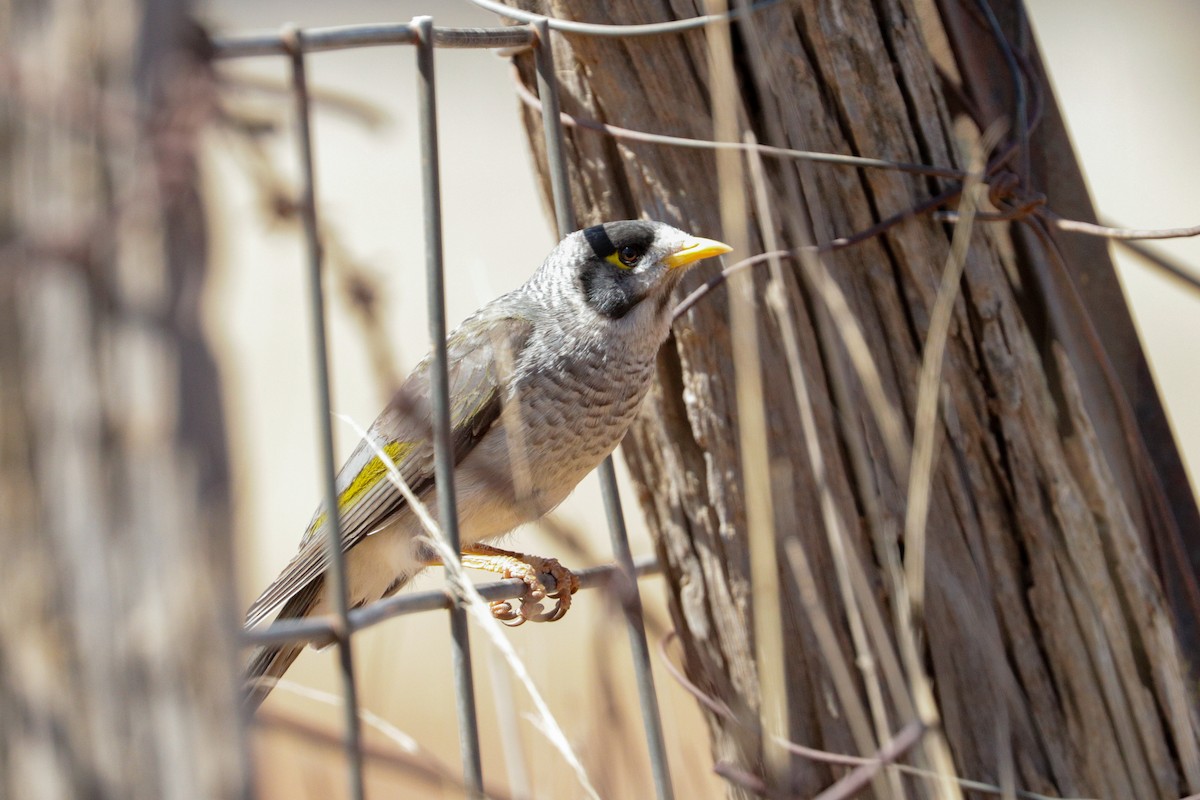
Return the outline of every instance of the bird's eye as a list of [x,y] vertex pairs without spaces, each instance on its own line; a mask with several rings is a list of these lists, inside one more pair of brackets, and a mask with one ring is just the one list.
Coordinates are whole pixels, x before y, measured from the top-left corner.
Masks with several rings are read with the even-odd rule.
[[642,255],[641,249],[632,245],[625,245],[619,249],[618,255],[620,262],[627,267],[631,267],[635,265]]

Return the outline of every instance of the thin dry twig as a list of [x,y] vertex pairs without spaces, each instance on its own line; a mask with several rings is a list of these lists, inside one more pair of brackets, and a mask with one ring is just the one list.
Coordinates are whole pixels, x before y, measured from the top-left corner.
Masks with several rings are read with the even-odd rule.
[[768,263],[773,259],[798,259],[807,272],[809,280],[832,317],[863,388],[865,396],[878,425],[891,465],[901,481],[906,474],[908,445],[899,413],[886,395],[882,379],[861,326],[851,310],[844,293],[819,258],[804,260],[803,255],[822,253],[822,248],[801,246],[792,250],[774,250],[746,258],[725,268],[684,297],[675,308],[672,319],[676,322],[702,299],[725,282],[730,276],[742,270]]
[[927,728],[918,720],[911,722],[897,734],[881,746],[871,763],[862,764],[817,796],[813,800],[846,800],[865,788],[879,770],[894,762],[920,741]]
[[919,381],[905,523],[905,566],[908,601],[911,605],[915,624],[920,625],[924,603],[925,532],[931,488],[942,363],[969,246],[975,212],[983,193],[982,172],[985,154],[999,137],[1001,128],[995,127],[988,131],[973,156],[973,171],[964,186],[959,223],[956,227],[947,261],[930,319]]
[[[659,655],[665,670],[675,681],[699,702],[715,714],[729,721],[744,727],[755,727],[755,723],[740,719],[731,709],[719,700],[709,695],[688,679],[667,653],[667,648],[678,636],[677,631],[672,631],[659,642]],[[792,753],[811,760],[829,764],[851,766],[869,766],[878,762],[877,758],[846,755],[818,750],[785,740],[778,743]],[[1003,797],[1009,794],[1002,787],[952,775],[952,780],[963,789]],[[930,780],[940,780],[944,777],[936,772],[901,763],[892,763],[890,766],[908,775]],[[1052,797],[1028,790],[1014,789],[1011,794],[1023,800],[1097,800],[1094,798],[1072,798]],[[1183,800],[1200,800],[1199,795]]]
[[[421,747],[417,740],[382,717],[367,709],[359,708],[359,716],[363,723],[379,732],[408,754],[424,756],[432,762],[436,762],[435,758]],[[340,707],[342,699],[337,695],[300,684],[285,678],[277,678],[273,683],[275,688],[333,707]]]
[[[729,322],[736,410],[735,420],[749,564],[752,637],[757,688],[757,706],[763,733],[762,758],[771,787],[786,785],[789,757],[772,743],[789,729],[788,685],[785,667],[782,596],[779,576],[767,416],[753,274],[740,273],[731,287]],[[743,106],[735,70],[732,34],[727,25],[706,30],[714,139],[737,143],[741,126],[738,110]],[[742,160],[736,151],[724,150],[716,152],[716,170],[722,234],[736,252],[747,252],[750,235]],[[724,0],[717,0],[709,6],[720,13],[728,6]]]
[[499,738],[510,789],[516,800],[529,800],[533,795],[524,744],[519,733],[518,716],[511,689],[509,673],[505,669],[503,658],[494,648],[489,648],[486,659],[493,689],[493,698],[499,732]]
[[[393,122],[392,115],[377,104],[351,93],[319,86],[309,86],[309,96],[315,110],[334,112],[371,129],[381,128]],[[225,65],[217,70],[217,89],[224,93],[241,92],[259,95],[283,102],[290,102],[292,88],[290,82],[245,72],[232,70]]]
[[[461,789],[465,787],[459,774],[426,751],[412,752],[385,729],[380,731],[400,749],[386,747],[370,742],[362,742],[363,757],[374,766],[381,766],[424,780]],[[299,736],[323,747],[340,751],[344,748],[344,740],[340,733],[296,716],[265,708],[253,717],[256,726],[276,729]],[[277,686],[285,690],[303,689],[300,693],[323,702],[341,703],[340,698],[286,681],[280,681]],[[485,796],[491,800],[516,800],[490,786],[485,791]],[[363,712],[365,724],[372,725]]]
[[[931,315],[919,381],[904,532],[905,538],[904,577],[895,581],[898,640],[919,718],[932,728],[938,727],[940,714],[921,654],[925,580],[926,528],[932,484],[937,427],[942,362],[971,236],[973,215],[983,192],[983,172],[986,155],[999,139],[1002,127],[993,125],[973,154],[971,173],[963,187],[961,210],[964,219],[955,229],[947,263]],[[936,729],[929,738],[925,749],[941,778],[938,787],[943,797],[960,797],[960,787],[954,781],[953,761],[945,737]]]
[[[814,410],[808,389],[792,312],[787,300],[782,261],[778,258],[769,259],[771,278],[767,293],[767,303],[779,322],[794,400],[800,414],[802,434],[819,500],[820,513],[833,560],[858,667],[862,674],[875,726],[875,735],[883,739],[888,729],[886,705],[859,607],[849,576],[848,530],[830,488]],[[825,635],[818,635],[819,642],[856,744],[862,752],[872,752],[876,747],[865,713],[818,594],[811,590],[814,583],[810,572],[796,577],[807,605],[815,611],[814,630],[821,626]],[[757,215],[765,245],[770,250],[776,250],[775,229],[761,160],[751,153],[748,159]],[[878,792],[881,796],[901,796],[899,783],[879,785]],[[796,573],[793,555],[802,549],[794,536],[786,541],[787,555]],[[814,253],[805,253],[800,258],[817,259]],[[817,617],[824,617],[825,626],[818,625]]]
[[571,768],[585,793],[594,800],[600,800],[581,762],[538,689],[524,663],[517,654],[501,625],[466,575],[459,560],[460,556],[448,547],[438,525],[425,506],[412,491],[390,457],[375,439],[349,417],[337,415],[345,422],[366,442],[387,469],[389,479],[402,494],[428,534],[425,540],[440,556],[452,588],[493,645],[504,658],[510,669],[528,693],[537,713],[531,721],[537,729],[543,733]]

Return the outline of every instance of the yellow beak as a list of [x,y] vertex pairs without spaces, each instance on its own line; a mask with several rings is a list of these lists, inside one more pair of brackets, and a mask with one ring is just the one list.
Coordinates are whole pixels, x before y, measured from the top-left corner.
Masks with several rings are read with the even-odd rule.
[[727,244],[711,239],[697,238],[663,260],[667,267],[673,269],[686,266],[700,260],[730,252],[732,248]]

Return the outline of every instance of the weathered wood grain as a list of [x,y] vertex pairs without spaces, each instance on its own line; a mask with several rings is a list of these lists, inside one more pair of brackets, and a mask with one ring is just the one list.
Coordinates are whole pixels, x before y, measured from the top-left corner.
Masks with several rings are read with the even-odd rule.
[[[1180,625],[1148,548],[1164,521],[1145,509],[1161,500],[1129,440],[1131,429],[1107,386],[1077,332],[1088,324],[1082,304],[1038,302],[1049,274],[1069,282],[1075,250],[1056,274],[1048,247],[1018,224],[975,229],[943,367],[940,448],[931,492],[923,653],[957,771],[962,776],[998,784],[1009,769],[1018,788],[1069,796],[1169,798],[1200,790],[1195,702]],[[960,138],[1011,108],[993,82],[1008,80],[999,52],[978,48],[963,56],[973,20],[946,3],[836,0],[770,6],[737,38],[742,117],[764,144],[962,167],[966,160]],[[726,303],[719,292],[687,313],[660,357],[659,383],[623,448],[664,562],[687,672],[699,686],[751,721],[757,704],[750,583]],[[846,547],[874,589],[875,612],[893,623],[896,597],[883,565],[904,523],[906,478],[889,464],[877,426],[839,341],[822,333],[819,300],[795,268],[784,287],[817,420],[830,489],[846,524]],[[712,137],[706,33],[620,40],[554,35],[564,111],[629,128],[699,138]],[[911,430],[923,344],[949,244],[949,228],[924,216],[901,223],[875,239],[824,257],[871,349],[888,394]],[[707,236],[721,237],[712,154],[607,138],[589,130],[567,129],[574,202],[581,224],[635,216],[657,217]],[[776,318],[763,305],[759,326],[779,537],[803,543],[848,664],[855,661],[793,396]],[[928,197],[949,184],[918,176],[771,160],[766,164],[780,240],[794,248],[797,214],[820,242],[851,234]],[[844,753],[855,749],[810,622],[803,617],[794,580],[783,569],[790,735],[802,744]],[[529,0],[521,5],[556,16],[600,22],[647,22],[702,13],[692,2]],[[761,772],[753,728],[711,716],[713,759]],[[828,768],[796,759],[791,789],[813,795],[837,776]],[[985,111],[982,119],[955,117],[936,63]],[[1034,140],[1034,158],[1073,159],[1060,128],[1051,127]],[[531,145],[544,173],[540,120],[527,111]],[[897,731],[908,700],[894,693],[886,713]],[[1092,247],[1088,271],[1111,276],[1111,264]],[[871,458],[866,470],[854,469],[855,441]],[[788,180],[801,187],[803,208],[788,203]],[[928,783],[904,779],[913,796],[927,796]],[[1036,180],[1053,182],[1056,172],[1041,170]],[[836,372],[851,376],[839,393]],[[754,279],[762,297],[765,269]],[[520,64],[531,87],[531,64]]]

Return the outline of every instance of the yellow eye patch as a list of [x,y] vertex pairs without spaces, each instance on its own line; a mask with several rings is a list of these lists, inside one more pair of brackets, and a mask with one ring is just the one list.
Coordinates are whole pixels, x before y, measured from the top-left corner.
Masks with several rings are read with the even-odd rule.
[[617,253],[612,253],[605,258],[605,260],[623,270],[627,270],[632,268],[633,264],[627,264],[622,261]]

